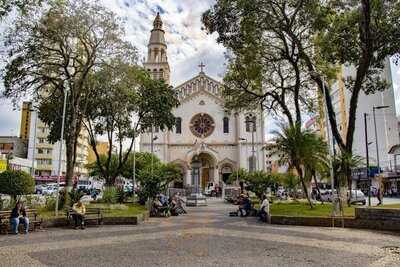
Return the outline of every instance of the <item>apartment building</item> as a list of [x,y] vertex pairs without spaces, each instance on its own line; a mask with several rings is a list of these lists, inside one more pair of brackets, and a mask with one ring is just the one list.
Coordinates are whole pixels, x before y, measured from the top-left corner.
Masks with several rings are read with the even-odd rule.
[[[47,138],[50,130],[48,126],[38,119],[36,118],[37,114],[36,112],[32,112],[30,127],[28,154],[28,160],[34,158],[35,162],[36,162],[35,175],[40,176],[57,176],[58,174],[59,157],[60,149],[60,141],[53,144],[48,142]],[[89,147],[87,139],[87,135],[86,131],[83,131],[79,136],[77,148],[77,157],[75,169],[75,176],[87,176],[88,172],[86,168]],[[65,143],[62,148],[62,156],[61,169],[62,175],[65,175],[66,169],[66,162]]]

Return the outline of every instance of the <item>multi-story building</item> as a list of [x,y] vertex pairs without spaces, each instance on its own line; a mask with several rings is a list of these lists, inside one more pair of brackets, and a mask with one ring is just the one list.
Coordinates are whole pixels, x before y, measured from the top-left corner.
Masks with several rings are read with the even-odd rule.
[[32,108],[32,102],[23,102],[21,113],[20,132],[20,138],[28,141],[30,129],[31,116]]
[[[28,154],[28,158],[36,162],[35,175],[40,176],[58,176],[58,171],[60,146],[60,142],[56,142],[55,144],[49,143],[47,139],[49,132],[49,127],[40,120],[36,118],[36,112],[32,112],[34,113],[31,117]],[[75,176],[86,176],[88,172],[86,168],[89,147],[87,139],[87,133],[83,129],[80,135],[79,135],[76,155],[77,155],[75,170]],[[64,175],[66,171],[66,164],[65,145],[64,143],[63,148],[61,168],[62,175]]]
[[24,158],[26,155],[26,149],[27,147],[26,140],[22,139],[17,136],[0,136],[0,154],[6,155],[9,154],[16,157]]
[[[367,126],[369,158],[370,166],[377,166],[379,161],[379,166],[384,172],[388,172],[392,170],[394,166],[394,157],[388,152],[394,145],[399,144],[398,120],[396,114],[396,108],[393,84],[387,90],[368,95],[361,91],[359,95],[353,145],[353,154],[366,158],[366,146],[364,114],[367,114]],[[338,128],[343,138],[345,139],[348,121],[347,121],[350,103],[351,92],[345,88],[345,82],[346,78],[355,76],[355,68],[347,65],[343,65],[338,73],[338,77],[331,87],[331,97],[335,112]],[[390,68],[390,61],[387,59],[384,70],[381,77],[391,84],[392,80]],[[322,111],[320,118],[321,118],[322,132],[326,133],[325,124],[325,117]],[[354,179],[354,186],[362,184],[361,178]],[[377,181],[373,180],[372,186],[378,187]],[[376,135],[375,132],[375,123],[376,125]],[[367,176],[363,179],[367,180]]]

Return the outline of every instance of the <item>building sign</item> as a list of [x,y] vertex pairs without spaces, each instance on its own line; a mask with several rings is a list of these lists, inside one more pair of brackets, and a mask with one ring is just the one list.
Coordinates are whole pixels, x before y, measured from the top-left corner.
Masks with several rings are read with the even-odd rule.
[[[352,169],[352,179],[355,180],[369,180],[368,176],[367,175],[367,169],[365,166],[364,168],[360,168]],[[369,170],[369,177],[375,177],[378,172],[378,168],[376,167],[370,167]]]

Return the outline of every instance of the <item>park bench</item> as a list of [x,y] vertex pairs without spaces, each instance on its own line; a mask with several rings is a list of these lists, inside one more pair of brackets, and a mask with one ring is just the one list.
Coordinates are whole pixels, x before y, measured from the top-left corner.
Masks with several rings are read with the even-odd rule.
[[[35,231],[37,227],[38,228],[41,229],[42,219],[38,218],[38,214],[36,209],[26,209],[26,215],[29,219],[29,227],[31,231]],[[0,233],[5,234],[9,233],[10,229],[10,216],[12,212],[11,210],[7,210],[5,211],[0,211]],[[20,231],[24,228],[23,224],[19,224],[19,231]]]
[[[84,221],[85,225],[88,225],[88,222],[94,222],[98,227],[103,221],[103,214],[102,209],[98,208],[86,208],[86,212],[84,217]],[[70,226],[73,221],[73,219],[72,215],[75,214],[75,211],[70,207],[66,209],[66,216],[69,224]]]

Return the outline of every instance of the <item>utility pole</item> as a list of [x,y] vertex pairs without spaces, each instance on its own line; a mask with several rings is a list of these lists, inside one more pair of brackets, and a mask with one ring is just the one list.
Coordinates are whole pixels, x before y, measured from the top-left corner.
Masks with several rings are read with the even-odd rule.
[[64,91],[64,100],[63,107],[62,122],[60,140],[60,147],[59,156],[58,169],[57,188],[56,200],[55,215],[58,216],[58,209],[59,197],[60,179],[62,171],[61,166],[62,160],[62,156],[64,137],[65,118],[66,114],[66,104],[67,100],[68,92],[67,82],[65,82]]
[[368,114],[366,113],[364,113],[364,125],[365,137],[366,155],[366,169],[367,177],[369,182],[368,195],[368,205],[371,206],[371,178],[369,174],[370,173],[369,168],[369,146],[368,137],[367,122],[367,118]]

